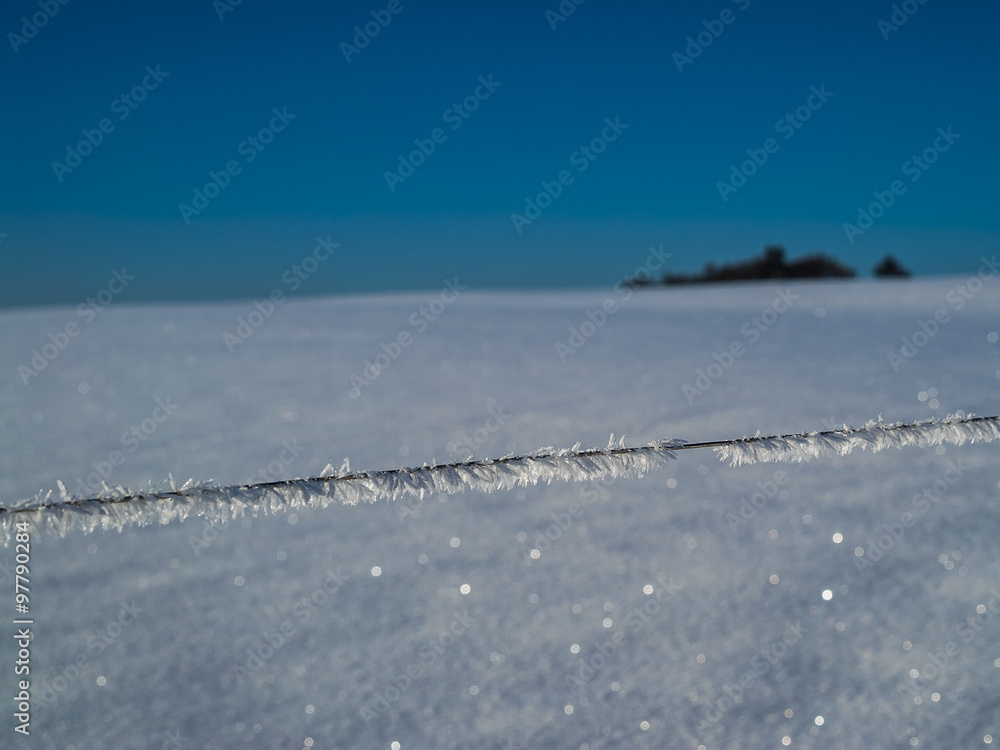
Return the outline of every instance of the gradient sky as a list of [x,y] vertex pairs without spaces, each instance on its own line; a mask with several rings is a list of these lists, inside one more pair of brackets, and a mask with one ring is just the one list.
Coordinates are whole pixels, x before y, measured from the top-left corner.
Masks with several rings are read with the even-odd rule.
[[[454,276],[471,288],[611,286],[646,258],[651,244],[672,253],[670,271],[695,272],[707,262],[749,257],[768,243],[785,244],[791,256],[825,251],[868,275],[880,256],[893,252],[918,275],[973,272],[1000,237],[997,197],[1000,8],[991,2],[901,2],[893,31],[893,4],[864,2],[816,3],[732,0],[670,4],[586,0],[560,21],[558,1],[449,3],[415,0],[327,3],[204,0],[157,3],[68,1],[51,18],[45,0],[6,2],[1,19],[0,88],[5,113],[0,141],[0,305],[77,304],[107,285],[114,268],[135,276],[120,298],[136,301],[265,297],[273,288],[291,292],[282,276],[327,237],[341,245],[294,292],[318,294],[437,288]],[[536,220],[517,231],[511,217],[565,169],[573,178]],[[870,228],[850,242],[844,226],[896,180],[905,188]],[[739,188],[722,199],[718,185],[770,137],[778,147]],[[438,127],[444,134],[433,153],[391,190],[385,176]],[[180,207],[233,160],[239,171],[197,215],[183,217]],[[344,47],[375,13],[392,20],[347,60]],[[606,131],[606,118],[628,125],[591,161],[577,152]],[[72,150],[104,121],[108,131],[72,171],[63,171]],[[246,141],[272,123],[274,109],[295,115],[260,151]],[[776,123],[808,103],[812,87],[832,93],[793,129]],[[712,41],[678,71],[677,58],[701,32]],[[484,97],[464,120],[451,108],[478,91]],[[936,161],[922,169],[906,162],[928,149]],[[143,81],[134,107],[120,100]],[[490,93],[479,77],[499,83]],[[939,128],[959,138],[941,140]]]

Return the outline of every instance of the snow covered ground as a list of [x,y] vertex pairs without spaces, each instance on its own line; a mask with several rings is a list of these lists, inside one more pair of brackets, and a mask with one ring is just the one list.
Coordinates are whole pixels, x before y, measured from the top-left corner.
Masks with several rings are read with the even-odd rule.
[[[516,748],[979,747],[1000,740],[1000,558],[1000,471],[996,443],[730,468],[708,450],[683,452],[667,469],[639,479],[548,486],[281,514],[208,527],[201,522],[31,539],[31,738],[16,738],[9,712],[1,744],[59,748]],[[983,280],[767,284],[643,291],[614,289],[566,293],[478,292],[451,278],[434,293],[222,305],[132,306],[117,302],[84,318],[75,308],[0,312],[0,498],[6,505],[63,482],[74,495],[106,482],[137,487],[172,476],[236,483],[314,475],[349,456],[353,469],[377,469],[556,446],[605,446],[612,431],[634,446],[663,438],[700,440],[828,428],[870,419],[913,420],[960,411],[993,416],[1000,411],[1000,283],[984,265]],[[3,610],[13,616],[13,547],[0,550]],[[0,650],[3,695],[15,696],[13,637]],[[46,367],[31,365],[36,348]]]

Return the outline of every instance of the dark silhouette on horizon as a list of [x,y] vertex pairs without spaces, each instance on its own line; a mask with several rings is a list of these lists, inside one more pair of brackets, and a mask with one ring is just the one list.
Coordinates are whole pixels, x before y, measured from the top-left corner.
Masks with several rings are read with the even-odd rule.
[[703,273],[699,275],[689,275],[667,272],[658,283],[650,279],[636,278],[629,281],[628,285],[634,287],[644,287],[656,284],[666,286],[706,283],[777,279],[824,278],[852,278],[857,275],[853,269],[823,254],[813,254],[789,261],[785,260],[785,248],[779,245],[767,245],[762,255],[749,260],[719,265],[710,262],[705,264]]
[[910,271],[904,267],[893,255],[887,254],[874,268],[874,273],[877,278],[908,278],[912,275]]

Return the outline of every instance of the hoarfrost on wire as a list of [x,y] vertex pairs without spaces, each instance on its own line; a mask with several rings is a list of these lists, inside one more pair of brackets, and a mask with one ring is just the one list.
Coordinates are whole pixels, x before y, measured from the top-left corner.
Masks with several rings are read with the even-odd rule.
[[179,488],[170,474],[165,487],[137,493],[120,486],[108,487],[96,498],[74,498],[59,481],[59,500],[52,501],[52,492],[0,509],[0,535],[7,544],[15,521],[29,521],[38,529],[63,536],[70,531],[121,530],[129,526],[162,525],[196,516],[214,524],[245,517],[303,508],[323,508],[333,504],[356,505],[362,502],[396,501],[404,497],[438,493],[452,494],[469,490],[489,493],[556,481],[569,482],[641,476],[666,464],[681,450],[710,447],[733,466],[763,462],[803,462],[831,453],[843,456],[858,448],[877,452],[887,448],[927,447],[948,443],[956,445],[1000,438],[1000,417],[979,418],[957,415],[911,423],[883,424],[872,419],[862,428],[766,437],[756,436],[710,443],[689,443],[679,440],[663,440],[632,449],[612,434],[607,449],[581,450],[578,443],[569,449],[546,448],[524,455],[508,455],[501,458],[371,472],[352,473],[347,459],[337,472],[329,463],[319,476],[249,485],[220,486],[188,480]]

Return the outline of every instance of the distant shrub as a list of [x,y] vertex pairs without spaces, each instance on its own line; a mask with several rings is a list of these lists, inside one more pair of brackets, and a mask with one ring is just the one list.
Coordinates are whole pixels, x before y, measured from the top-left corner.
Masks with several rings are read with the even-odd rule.
[[907,278],[911,276],[911,272],[907,269],[891,254],[887,254],[874,268],[875,276],[881,278]]
[[822,254],[814,254],[790,261],[785,261],[785,249],[779,245],[768,245],[761,256],[746,261],[717,265],[707,262],[701,275],[691,276],[667,272],[661,282],[666,285],[753,280],[804,278],[850,278],[856,275],[855,271],[836,260]]

